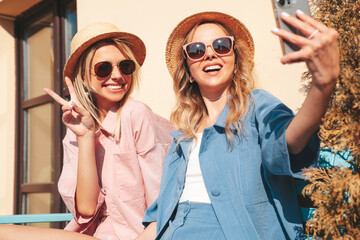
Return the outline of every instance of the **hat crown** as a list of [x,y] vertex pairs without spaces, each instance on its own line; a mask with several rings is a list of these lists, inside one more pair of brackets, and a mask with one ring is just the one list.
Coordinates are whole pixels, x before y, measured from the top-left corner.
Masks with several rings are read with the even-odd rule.
[[87,26],[78,32],[76,33],[71,42],[71,54],[75,52],[83,43],[88,41],[100,35],[108,33],[116,32],[120,32],[120,30],[114,25],[109,23],[103,22],[98,22],[100,23],[95,23]]
[[141,66],[144,62],[146,55],[146,49],[145,45],[141,39],[137,36],[133,34],[126,32],[122,32],[114,25],[110,23],[104,22],[97,22],[99,23],[94,23],[85,27],[76,33],[71,42],[71,53],[65,65],[64,70],[64,77],[67,76],[74,80],[75,68],[78,60],[84,51],[93,44],[99,41],[106,39],[120,38],[124,40],[126,44],[131,50],[138,64]]

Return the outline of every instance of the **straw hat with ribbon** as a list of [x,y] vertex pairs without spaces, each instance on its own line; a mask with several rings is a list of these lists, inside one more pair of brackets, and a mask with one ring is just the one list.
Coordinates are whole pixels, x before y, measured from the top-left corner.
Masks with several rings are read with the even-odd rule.
[[68,77],[74,81],[74,72],[79,58],[84,51],[93,44],[101,40],[111,38],[122,38],[127,42],[129,47],[132,51],[134,55],[136,60],[141,67],[145,59],[146,54],[146,50],[145,46],[143,42],[140,38],[133,34],[125,32],[120,32],[118,28],[114,25],[109,23],[103,22],[99,22],[87,26],[81,30],[76,33],[71,42],[71,54],[66,63],[64,69],[64,77]]
[[166,63],[169,71],[172,77],[175,75],[176,70],[183,60],[182,48],[184,39],[193,26],[201,22],[218,22],[224,25],[230,29],[234,35],[236,41],[247,51],[250,58],[249,61],[253,61],[255,49],[253,39],[250,33],[244,24],[237,19],[229,15],[219,12],[201,12],[190,16],[181,21],[174,29],[170,35],[167,42],[166,51]]

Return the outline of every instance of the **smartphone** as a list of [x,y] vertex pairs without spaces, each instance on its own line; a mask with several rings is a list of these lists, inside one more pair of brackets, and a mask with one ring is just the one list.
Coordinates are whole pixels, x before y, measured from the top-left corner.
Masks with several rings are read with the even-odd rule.
[[[298,9],[302,10],[305,14],[310,15],[310,11],[309,7],[308,2],[307,0],[271,0],[272,2],[277,27],[294,33],[300,35],[304,36],[299,30],[286,23],[281,20],[281,13],[284,12],[288,13],[289,15],[296,16],[296,14],[295,14]],[[299,47],[279,37],[283,55],[287,54],[291,52],[299,50]]]

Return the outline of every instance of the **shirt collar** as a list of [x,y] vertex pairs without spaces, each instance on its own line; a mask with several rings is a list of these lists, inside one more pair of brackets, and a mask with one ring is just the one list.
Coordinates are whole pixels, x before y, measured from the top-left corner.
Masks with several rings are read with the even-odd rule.
[[106,131],[108,134],[113,135],[114,135],[115,128],[117,116],[117,111],[119,107],[119,103],[116,103],[109,111],[106,116],[100,128],[102,130]]

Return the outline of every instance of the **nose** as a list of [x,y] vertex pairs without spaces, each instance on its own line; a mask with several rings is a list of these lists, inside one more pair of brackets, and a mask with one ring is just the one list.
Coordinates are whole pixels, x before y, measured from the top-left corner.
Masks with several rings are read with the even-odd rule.
[[206,46],[205,59],[209,59],[216,58],[217,56],[210,44]]
[[120,70],[118,64],[114,64],[113,67],[111,75],[111,79],[121,79],[122,77],[121,71]]

